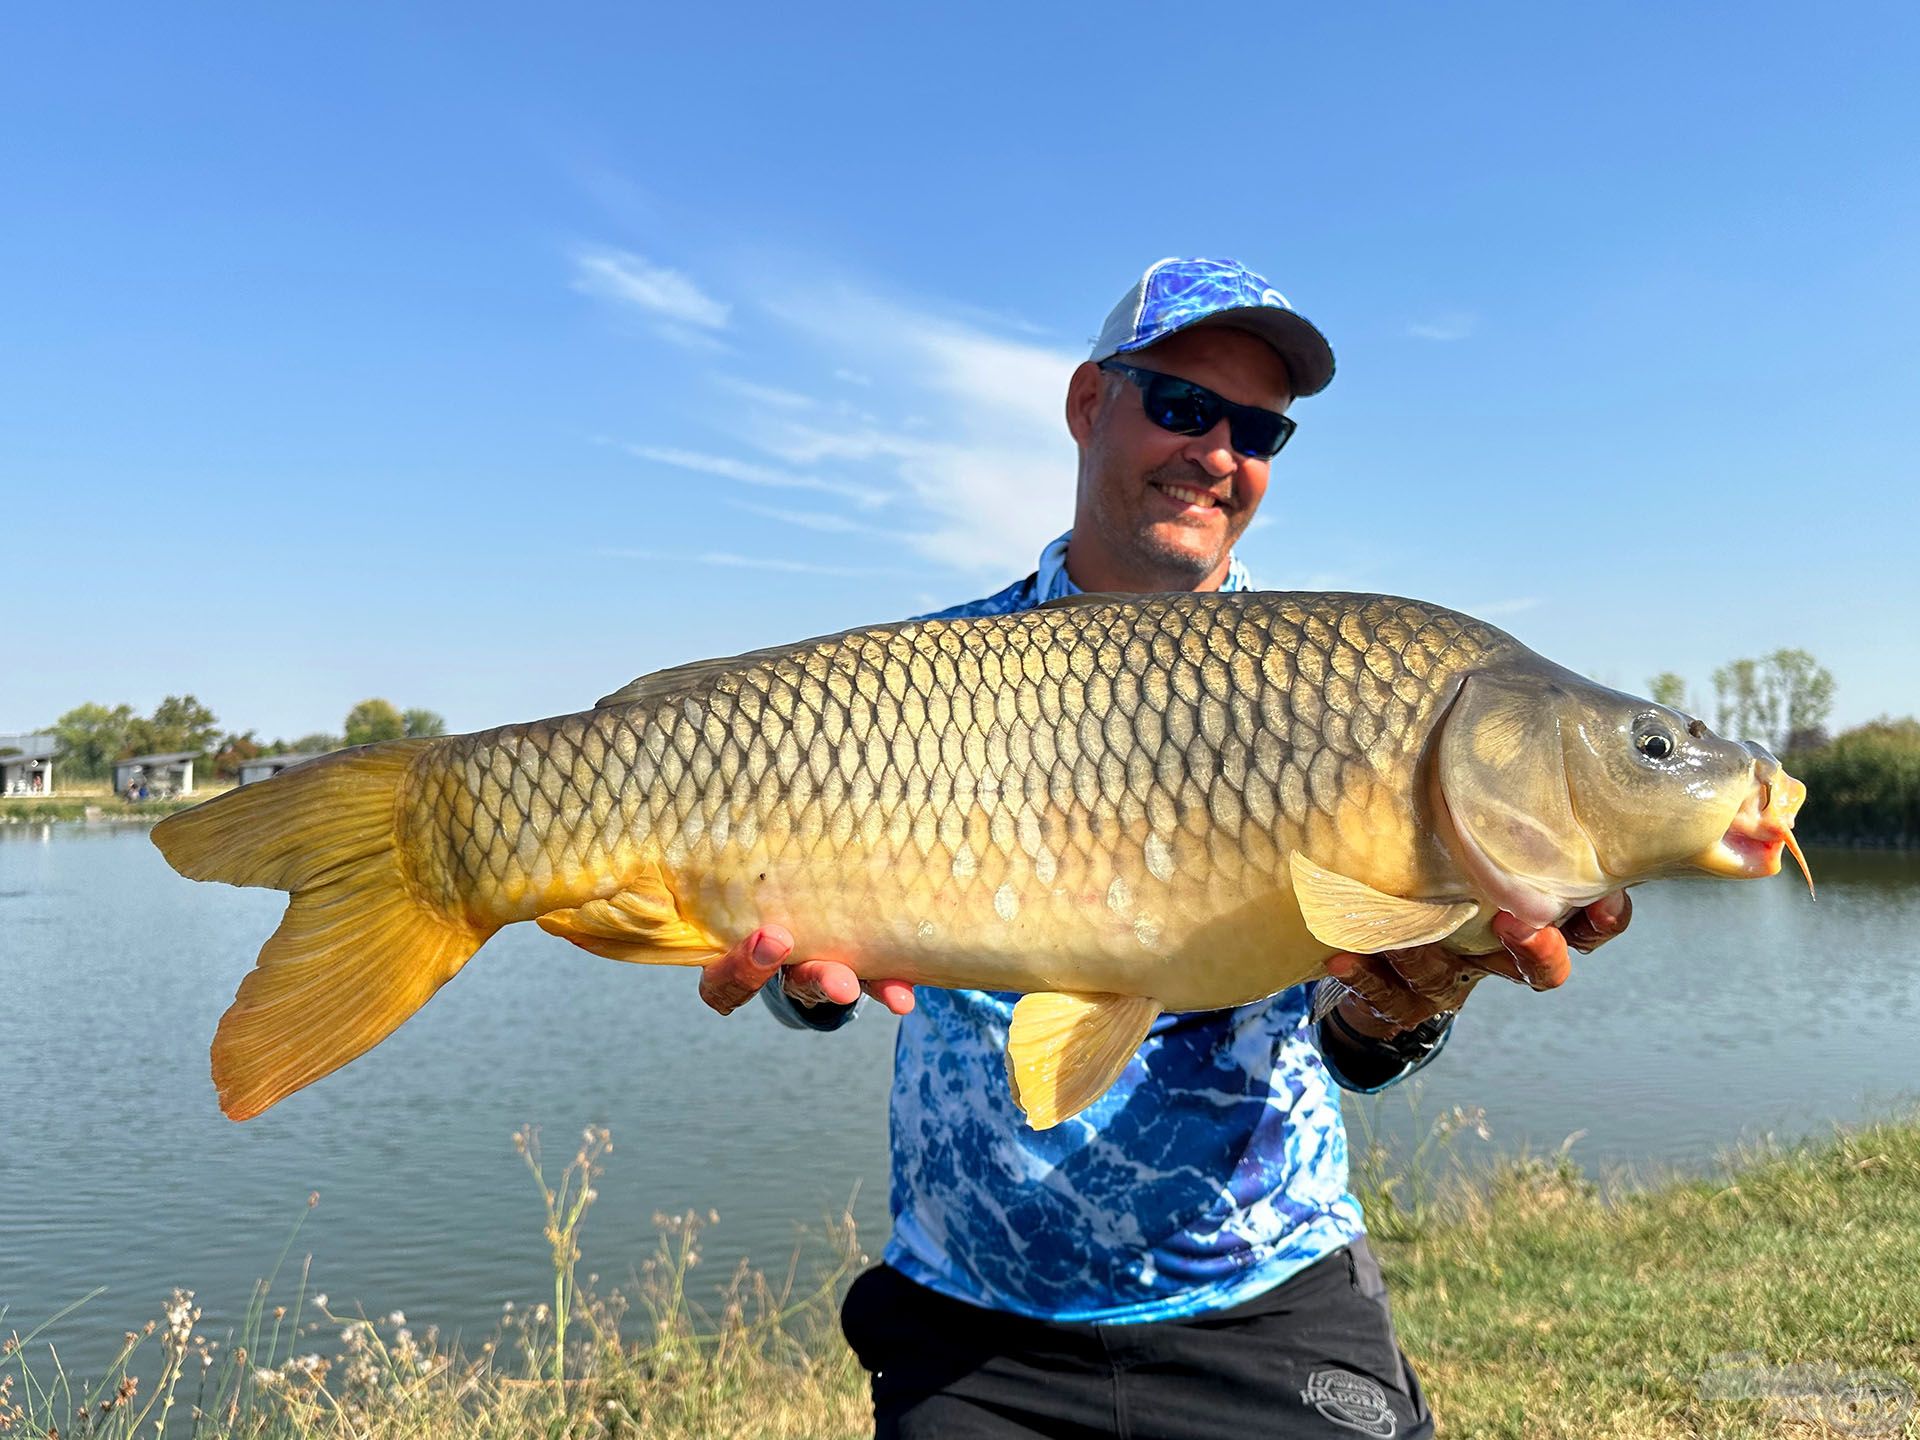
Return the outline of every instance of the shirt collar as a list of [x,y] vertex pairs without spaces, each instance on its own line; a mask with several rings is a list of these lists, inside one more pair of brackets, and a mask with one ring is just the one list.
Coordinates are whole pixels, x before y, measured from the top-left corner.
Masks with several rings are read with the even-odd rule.
[[[1042,551],[1036,568],[1035,587],[1035,604],[1041,604],[1069,595],[1082,593],[1068,576],[1066,565],[1067,548],[1073,533],[1069,530],[1053,540]],[[1250,574],[1235,555],[1230,560],[1228,572],[1220,588],[1223,592],[1254,589]]]

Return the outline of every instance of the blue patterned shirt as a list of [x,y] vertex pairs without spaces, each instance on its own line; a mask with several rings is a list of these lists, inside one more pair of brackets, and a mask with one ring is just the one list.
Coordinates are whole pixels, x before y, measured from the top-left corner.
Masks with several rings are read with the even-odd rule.
[[[1188,1316],[1242,1303],[1353,1239],[1362,1229],[1360,1206],[1348,1190],[1348,1151],[1334,1084],[1307,1022],[1311,987],[1304,984],[1238,1009],[1162,1015],[1115,1085],[1088,1110],[1046,1131],[1029,1128],[1011,1095],[1004,1056],[1015,994],[918,987],[915,1009],[899,1022],[891,1110],[893,1231],[883,1259],[912,1279],[964,1302],[1057,1321],[1140,1322]],[[991,596],[924,619],[1013,613],[1078,591],[1065,572],[1066,535],[1046,548],[1035,573]],[[834,1029],[852,1009],[801,1014],[773,984],[761,993],[788,1024]],[[1251,588],[1235,559],[1223,589]]]

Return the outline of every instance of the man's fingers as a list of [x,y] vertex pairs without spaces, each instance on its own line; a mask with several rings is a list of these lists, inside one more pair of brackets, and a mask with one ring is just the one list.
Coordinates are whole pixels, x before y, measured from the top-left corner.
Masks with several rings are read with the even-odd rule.
[[[1572,970],[1567,941],[1560,930],[1550,926],[1535,930],[1504,910],[1496,916],[1491,926],[1519,972],[1519,978],[1536,990],[1556,988],[1565,982]],[[1483,964],[1498,957],[1482,957]]]
[[912,1010],[915,1002],[912,984],[896,980],[862,981],[862,988],[894,1014],[904,1016]]
[[703,968],[699,991],[702,1000],[721,1014],[728,1014],[752,998],[778,971],[793,949],[793,938],[782,926],[766,926],[751,932],[724,955]]
[[1631,899],[1627,892],[1619,890],[1574,913],[1561,928],[1567,944],[1583,953],[1589,953],[1622,932],[1630,922],[1632,911]]
[[1420,1023],[1435,1012],[1436,1007],[1406,987],[1384,957],[1338,954],[1326,961],[1326,970],[1358,994],[1358,1002],[1351,995],[1340,1002],[1344,1016],[1364,1033],[1383,1037]]
[[851,1004],[859,998],[862,989],[860,979],[850,967],[839,961],[815,959],[792,963],[786,971],[785,990],[790,997],[804,1004],[816,1004],[827,1002],[844,1005]]

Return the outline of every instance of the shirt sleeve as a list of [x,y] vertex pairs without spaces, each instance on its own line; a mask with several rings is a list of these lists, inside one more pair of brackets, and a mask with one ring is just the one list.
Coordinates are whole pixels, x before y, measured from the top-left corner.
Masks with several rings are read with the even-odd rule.
[[1320,1052],[1328,1072],[1343,1089],[1367,1095],[1385,1090],[1425,1067],[1444,1048],[1455,1018],[1450,1014],[1437,1016],[1388,1040],[1359,1039],[1342,1029],[1330,1013],[1316,1026]]
[[801,1003],[788,996],[782,983],[777,978],[762,986],[758,993],[777,1021],[787,1028],[820,1032],[832,1032],[851,1022],[865,1003],[865,996],[845,1005],[827,1001],[811,1005]]

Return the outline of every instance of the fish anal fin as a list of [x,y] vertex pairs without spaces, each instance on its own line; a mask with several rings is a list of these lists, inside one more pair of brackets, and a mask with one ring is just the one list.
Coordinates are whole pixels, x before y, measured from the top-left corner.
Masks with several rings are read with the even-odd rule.
[[1150,998],[1116,995],[1043,992],[1024,996],[1015,1007],[1009,1032],[1008,1067],[1016,1101],[1033,1129],[1047,1129],[1081,1112],[1108,1090],[1140,1047],[1162,1007]]
[[685,918],[663,872],[656,866],[648,866],[612,895],[539,915],[535,921],[541,928],[600,956],[635,963],[700,964],[728,948],[705,928]]
[[1296,851],[1290,857],[1294,896],[1308,930],[1319,940],[1339,951],[1366,954],[1436,942],[1454,933],[1479,910],[1474,901],[1413,900],[1386,894],[1360,881],[1326,870]]

